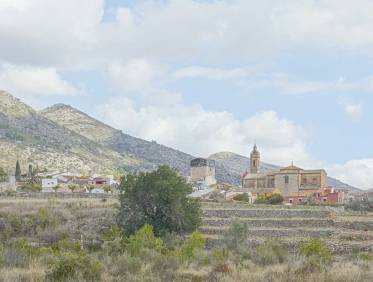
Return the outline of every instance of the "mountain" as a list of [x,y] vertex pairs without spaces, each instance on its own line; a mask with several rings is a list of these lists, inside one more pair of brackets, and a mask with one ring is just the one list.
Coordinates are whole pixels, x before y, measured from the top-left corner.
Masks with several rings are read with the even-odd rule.
[[194,158],[193,156],[157,143],[155,141],[151,142],[140,139],[126,134],[107,125],[68,105],[61,104],[57,104],[42,111],[41,114],[45,117],[72,131],[82,135],[95,142],[111,150],[120,154],[126,154],[142,161],[142,169],[152,169],[157,166],[166,164],[177,169],[184,174],[188,175],[190,170],[189,166],[190,160]]
[[[218,165],[217,170],[219,176],[219,167],[229,168],[229,170],[234,177],[235,178],[239,178],[242,174],[248,167],[250,160],[249,158],[236,154],[229,152],[222,152],[209,156],[209,158],[215,160],[216,164]],[[344,183],[332,177],[328,177],[328,185],[337,188],[342,189],[346,189],[352,192],[358,192],[362,190]],[[281,168],[278,166],[262,162],[260,168],[263,173],[267,173]]]
[[38,164],[41,167],[45,167],[63,170],[75,170],[84,172],[93,171],[105,171],[110,168],[120,165],[125,166],[142,166],[140,161],[127,155],[115,152],[67,128],[62,126],[45,117],[30,107],[11,95],[3,91],[0,91],[0,166],[12,168],[18,158],[23,166],[27,167],[28,163]]
[[[18,158],[25,168],[28,163],[36,164],[43,168],[56,169],[66,171],[77,171],[83,173],[95,172],[104,173],[119,171],[138,171],[151,170],[160,165],[168,165],[177,169],[184,175],[189,175],[190,171],[189,165],[194,156],[157,143],[137,138],[111,127],[68,105],[57,104],[38,112],[6,92],[0,90],[0,166],[12,168]],[[249,164],[249,158],[232,153],[223,152],[209,156],[216,161],[217,181],[239,185],[241,181],[241,175],[247,168]],[[262,163],[262,172],[274,170],[279,168],[270,164]],[[337,187],[354,188],[331,178],[329,183],[335,183]]]

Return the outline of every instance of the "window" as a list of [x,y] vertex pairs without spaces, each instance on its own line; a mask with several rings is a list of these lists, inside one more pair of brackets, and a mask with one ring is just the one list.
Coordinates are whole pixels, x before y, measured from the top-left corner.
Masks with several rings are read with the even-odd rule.
[[289,177],[287,174],[285,177],[284,175],[285,184],[289,184]]
[[307,183],[307,178],[303,178],[303,183]]
[[315,185],[317,182],[317,178],[315,176],[312,180]]
[[256,167],[256,160],[253,160],[253,167]]

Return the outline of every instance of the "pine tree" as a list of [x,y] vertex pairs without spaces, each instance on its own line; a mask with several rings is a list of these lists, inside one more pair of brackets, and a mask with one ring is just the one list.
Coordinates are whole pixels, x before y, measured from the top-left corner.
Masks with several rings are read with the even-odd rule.
[[21,180],[21,170],[19,161],[18,159],[16,163],[15,176],[16,180],[19,181]]

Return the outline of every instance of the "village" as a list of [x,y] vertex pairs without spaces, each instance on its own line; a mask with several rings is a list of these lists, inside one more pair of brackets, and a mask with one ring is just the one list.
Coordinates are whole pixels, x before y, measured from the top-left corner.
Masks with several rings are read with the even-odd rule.
[[[231,184],[218,182],[216,178],[216,168],[214,160],[203,158],[196,158],[190,161],[190,175],[186,177],[186,181],[191,184],[193,191],[190,197],[200,198],[206,201],[242,201],[250,204],[263,203],[282,203],[286,205],[309,204],[342,205],[356,196],[343,189],[337,189],[328,185],[326,171],[322,169],[316,170],[305,170],[292,164],[269,173],[262,173],[260,169],[261,165],[261,156],[256,143],[251,152],[247,170],[242,173],[241,186],[236,186]],[[30,164],[27,173],[22,173],[18,160],[14,171],[10,170],[8,175],[4,174],[0,188],[4,191],[54,193],[83,193],[107,195],[119,193],[118,188],[120,184],[120,178],[112,175],[102,175],[98,174],[84,175],[74,172],[64,171],[66,172],[54,171],[50,172],[46,170],[41,171]],[[276,200],[267,201],[272,198],[276,198]]]

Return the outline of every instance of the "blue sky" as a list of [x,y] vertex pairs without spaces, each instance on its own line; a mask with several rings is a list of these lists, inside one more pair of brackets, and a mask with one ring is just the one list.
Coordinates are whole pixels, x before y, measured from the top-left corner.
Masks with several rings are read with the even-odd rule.
[[139,1],[129,0],[71,0],[61,1],[39,0],[3,0],[0,4],[0,77],[0,87],[39,109],[58,102],[70,104],[115,127],[135,136],[165,144],[192,154],[204,156],[221,151],[230,151],[247,155],[255,139],[265,161],[282,165],[290,164],[291,160],[302,167],[325,167],[329,174],[354,185],[364,188],[373,188],[372,122],[373,118],[373,36],[372,1],[322,0],[235,0],[206,1],[186,0]]

